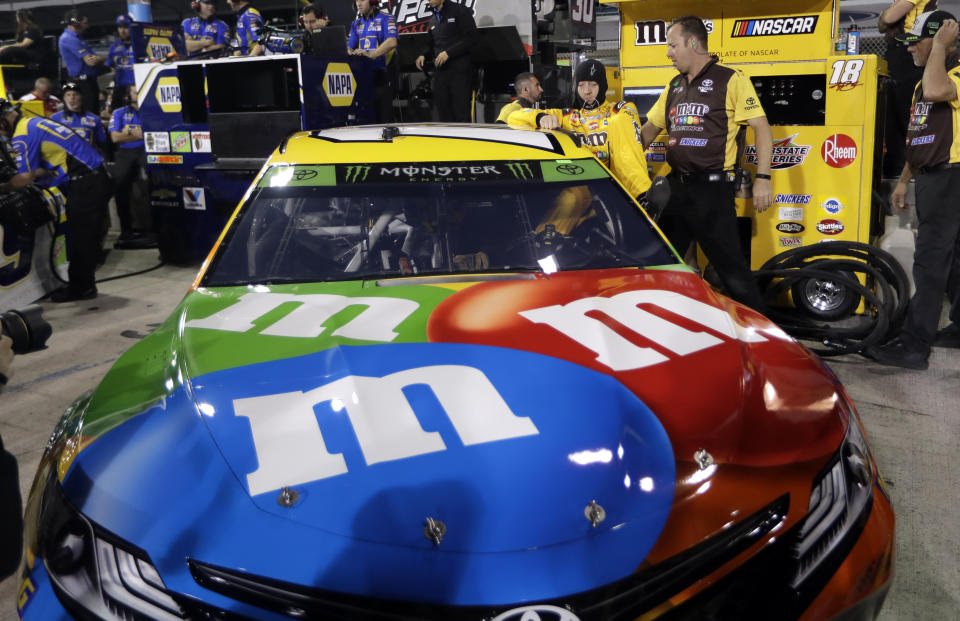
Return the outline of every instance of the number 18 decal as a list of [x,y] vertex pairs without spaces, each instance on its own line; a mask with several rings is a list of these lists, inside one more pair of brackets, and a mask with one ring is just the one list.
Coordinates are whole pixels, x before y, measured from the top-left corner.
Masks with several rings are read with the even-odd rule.
[[832,64],[833,70],[829,80],[830,87],[840,91],[851,90],[860,84],[859,80],[864,64],[863,59],[853,59],[849,60],[837,60]]

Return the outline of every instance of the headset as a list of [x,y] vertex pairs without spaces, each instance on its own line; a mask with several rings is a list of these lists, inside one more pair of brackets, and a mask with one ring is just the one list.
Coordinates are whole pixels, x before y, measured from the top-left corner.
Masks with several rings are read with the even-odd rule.
[[[192,0],[191,5],[190,3],[191,8],[194,12],[199,14],[200,12],[200,5],[203,3],[199,0]],[[216,10],[216,2],[212,2],[213,5],[214,3],[214,7]]]
[[79,26],[81,23],[81,17],[79,13],[76,9],[71,9],[64,14],[63,20],[61,23],[66,26]]
[[320,19],[325,19],[326,15],[319,5],[311,3],[305,6],[301,11],[298,17],[298,24],[300,29],[306,29],[303,16],[307,13],[313,13]]

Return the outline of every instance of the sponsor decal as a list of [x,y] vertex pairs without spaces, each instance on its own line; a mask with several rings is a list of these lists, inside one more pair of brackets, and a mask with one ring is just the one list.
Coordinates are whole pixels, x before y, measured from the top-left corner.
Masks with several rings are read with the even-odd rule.
[[843,232],[845,228],[842,222],[834,219],[824,219],[817,223],[816,227],[818,232],[827,235],[835,235]]
[[183,155],[155,155],[151,154],[147,156],[147,164],[183,164]]
[[669,146],[671,146],[671,147],[676,145],[678,141],[676,137],[669,137],[668,142]]
[[[795,134],[785,138],[773,142],[771,170],[781,170],[791,168],[800,165],[804,163],[811,149],[811,145],[799,145],[792,142],[799,134]],[[744,159],[745,163],[756,165],[758,162],[756,155],[756,149],[755,145],[747,145],[745,150]]]
[[797,234],[802,233],[805,229],[804,225],[798,222],[782,222],[776,225],[776,229],[778,232],[792,234]]
[[207,153],[211,152],[210,131],[202,131],[200,132],[190,132],[192,147],[192,151],[196,153]]
[[791,248],[798,247],[802,246],[802,238],[798,237],[779,237],[779,243],[780,247]]
[[920,131],[927,127],[926,121],[932,107],[932,102],[921,101],[914,103],[911,107],[908,127],[908,131]]
[[163,112],[168,113],[177,113],[181,112],[181,104],[180,87],[178,78],[174,76],[162,77],[157,80],[157,86],[155,91],[155,95],[158,103]]
[[647,153],[646,158],[648,162],[666,162],[666,155],[663,153]]
[[821,150],[821,154],[825,163],[835,168],[843,168],[851,164],[857,157],[857,146],[854,140],[850,137],[844,134],[834,134],[826,139],[823,144]]
[[731,36],[735,38],[740,37],[771,36],[791,35],[812,34],[815,30],[819,15],[805,15],[788,17],[740,20],[735,20]]
[[[159,61],[167,59],[168,56],[174,52],[174,47],[168,37],[150,37],[147,41],[146,50],[148,54],[148,60],[153,61]],[[172,36],[172,31],[169,36]]]
[[[395,0],[390,3],[399,34],[416,33],[424,33],[428,31],[429,20],[434,16],[429,4],[420,0]],[[476,14],[475,7],[477,0],[455,0],[460,4],[470,9]]]
[[795,204],[804,205],[809,204],[813,196],[809,194],[784,194],[775,194],[774,203],[783,204]]
[[780,207],[778,210],[778,216],[780,220],[803,220],[804,211],[802,207]]
[[144,132],[145,151],[148,153],[154,152],[165,153],[170,151],[169,135],[165,132]]
[[821,207],[826,211],[831,214],[836,214],[843,210],[844,206],[840,200],[835,198],[829,198],[821,203]]
[[707,146],[708,141],[707,139],[693,138],[682,138],[679,142],[679,146],[703,147]]
[[606,144],[608,137],[607,132],[597,132],[594,133],[582,135],[582,142],[587,145],[594,148],[602,147]]
[[653,152],[666,152],[666,143],[659,141],[651,142],[647,149],[648,151]]
[[[598,315],[604,315],[675,355],[684,356],[719,345],[726,340],[738,339],[745,342],[766,342],[766,338],[756,332],[737,331],[725,311],[676,292],[661,290],[627,291],[610,297],[596,297],[584,298],[565,304],[520,311],[519,315],[534,323],[548,325],[595,353],[597,362],[616,371],[632,370],[662,363],[671,359],[658,350],[636,344],[612,329]],[[723,335],[724,339],[702,331],[691,330],[672,323],[668,330],[660,315],[654,315],[642,309],[640,305],[656,306]]]
[[591,121],[588,125],[589,130],[594,130],[599,129],[599,123],[595,121]]
[[150,196],[155,198],[164,199],[168,199],[176,197],[176,192],[167,188],[159,188],[151,191]]
[[704,121],[703,119],[710,111],[710,107],[702,103],[681,103],[670,109],[669,117],[672,126],[689,126],[693,125],[698,126],[702,125]]
[[928,144],[932,144],[935,138],[935,134],[931,134],[929,135],[915,137],[910,140],[910,145],[915,146]]
[[206,210],[204,187],[183,187],[182,190],[184,208],[190,210]]
[[348,63],[328,63],[322,82],[324,91],[331,106],[338,107],[350,106],[353,102],[357,87],[357,83]]
[[535,605],[511,609],[493,618],[491,621],[580,621],[579,617],[569,610],[555,606],[545,605]]
[[662,45],[666,45],[666,35],[667,25],[664,20],[653,20],[651,21],[636,21],[634,25],[636,34],[635,41],[635,46]]
[[191,150],[191,141],[189,132],[170,132],[171,148],[172,151],[178,153],[189,153]]

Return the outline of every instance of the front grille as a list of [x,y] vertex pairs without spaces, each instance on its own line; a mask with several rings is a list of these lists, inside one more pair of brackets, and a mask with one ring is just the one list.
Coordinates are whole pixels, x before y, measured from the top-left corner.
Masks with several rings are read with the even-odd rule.
[[[669,559],[605,586],[545,603],[568,608],[584,621],[595,619],[633,619],[705,577],[762,539],[785,520],[789,506],[789,495],[784,495],[757,512],[711,538]],[[350,595],[283,582],[212,565],[191,559],[188,564],[195,579],[201,586],[232,599],[294,618],[350,619],[427,620],[488,619],[516,606],[451,606],[423,604]],[[180,605],[192,618],[190,602],[180,600]]]

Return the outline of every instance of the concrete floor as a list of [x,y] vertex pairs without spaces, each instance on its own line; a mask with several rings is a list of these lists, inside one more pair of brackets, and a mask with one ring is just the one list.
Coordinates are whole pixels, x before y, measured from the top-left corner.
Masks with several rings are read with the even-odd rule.
[[[936,349],[928,371],[920,372],[883,367],[855,355],[828,361],[851,393],[866,426],[871,446],[889,488],[897,515],[897,575],[880,618],[884,621],[923,619],[960,621],[960,519],[956,509],[960,493],[960,466],[951,456],[960,443],[960,350]],[[118,356],[168,315],[190,286],[197,269],[164,266],[155,271],[99,285],[101,295],[93,301],[45,306],[45,317],[55,328],[47,349],[16,358],[11,382],[0,398],[0,432],[6,447],[19,459],[22,490],[25,498],[45,443],[65,407],[79,394],[95,385]],[[157,251],[114,251],[97,276],[102,278],[147,268],[157,263]],[[0,621],[16,620],[16,577],[0,582]]]

